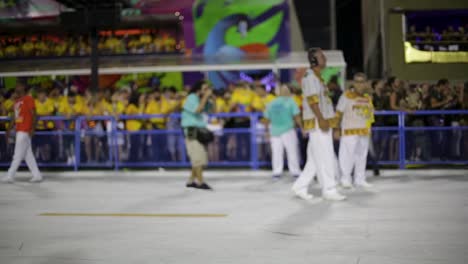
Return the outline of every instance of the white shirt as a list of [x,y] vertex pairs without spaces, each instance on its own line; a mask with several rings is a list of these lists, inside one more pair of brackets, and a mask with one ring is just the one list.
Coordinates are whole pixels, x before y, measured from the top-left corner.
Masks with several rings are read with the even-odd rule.
[[[302,80],[303,104],[303,121],[314,120],[314,123],[316,119],[317,119],[310,106],[309,101],[310,97],[316,97],[320,111],[325,119],[329,119],[334,118],[335,114],[332,102],[328,95],[328,91],[326,87],[316,75],[312,69],[308,69]],[[308,131],[310,129],[304,128]]]
[[[374,110],[371,98],[367,95],[361,96],[351,91],[347,91],[341,95],[337,105],[337,111],[343,113],[342,121],[341,125],[342,129],[345,134],[365,134],[369,133],[370,126],[374,119]],[[350,131],[352,130],[359,130],[357,131]]]

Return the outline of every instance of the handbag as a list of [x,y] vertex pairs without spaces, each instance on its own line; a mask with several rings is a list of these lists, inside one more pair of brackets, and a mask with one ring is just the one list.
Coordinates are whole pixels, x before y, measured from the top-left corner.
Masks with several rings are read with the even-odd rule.
[[206,128],[196,128],[196,138],[200,143],[204,145],[208,145],[210,143],[214,140],[214,133],[209,130]]

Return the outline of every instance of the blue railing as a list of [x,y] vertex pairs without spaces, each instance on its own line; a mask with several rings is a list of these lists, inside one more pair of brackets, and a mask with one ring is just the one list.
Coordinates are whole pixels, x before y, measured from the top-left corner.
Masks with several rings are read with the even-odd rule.
[[[182,129],[179,127],[180,114],[166,115],[141,115],[101,116],[91,117],[81,116],[70,118],[58,116],[40,117],[39,120],[54,122],[55,129],[51,131],[37,131],[33,141],[34,148],[37,153],[37,146],[46,142],[53,146],[51,160],[43,161],[38,158],[39,167],[66,167],[76,170],[89,167],[121,169],[127,167],[186,167],[191,166],[186,153]],[[375,115],[397,119],[397,126],[373,126],[373,141],[378,153],[378,164],[395,165],[402,169],[415,164],[468,164],[466,144],[468,140],[468,125],[444,125],[440,120],[451,116],[467,119],[468,110],[454,110],[452,111],[418,111],[410,114],[397,111],[378,111]],[[215,132],[216,136],[215,142],[209,146],[210,166],[229,167],[249,167],[253,169],[270,165],[269,146],[260,123],[262,113],[227,113],[209,115],[209,119],[230,120],[224,128],[218,126]],[[130,120],[150,120],[154,118],[166,118],[168,128],[163,130],[142,128],[142,130],[132,131],[123,130],[121,123]],[[12,144],[6,143],[5,132],[0,132],[0,166],[8,166],[12,151]],[[427,155],[427,147],[442,148],[439,158],[413,159],[407,156]],[[407,123],[407,118],[426,120],[426,125],[416,126]],[[454,152],[465,152],[456,154],[454,159],[445,157],[446,151],[453,152],[452,148],[458,149]],[[437,125],[427,125],[429,119],[434,120]],[[91,120],[97,125],[92,128],[88,125]],[[7,117],[0,117],[0,121],[8,121]],[[431,153],[437,153],[437,149],[432,149]],[[301,144],[306,145],[302,138]]]

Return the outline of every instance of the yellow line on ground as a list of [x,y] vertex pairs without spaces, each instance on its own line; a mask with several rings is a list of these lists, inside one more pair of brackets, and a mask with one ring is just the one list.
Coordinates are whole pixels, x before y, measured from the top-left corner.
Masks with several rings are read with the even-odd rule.
[[227,214],[154,214],[132,213],[42,213],[38,216],[64,217],[151,217],[158,218],[156,217],[165,218],[214,218],[227,217]]

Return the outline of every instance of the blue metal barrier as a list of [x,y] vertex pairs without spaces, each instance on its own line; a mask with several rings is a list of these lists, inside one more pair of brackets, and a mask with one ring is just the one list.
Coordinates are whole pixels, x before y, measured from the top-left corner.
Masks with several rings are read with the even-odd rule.
[[[56,158],[49,162],[39,162],[40,167],[66,167],[76,170],[82,167],[113,168],[117,171],[123,167],[186,167],[190,166],[185,147],[182,129],[173,129],[163,130],[145,129],[137,131],[127,131],[118,128],[118,123],[128,120],[150,120],[154,118],[167,118],[180,119],[180,114],[172,114],[170,115],[140,115],[102,116],[90,117],[82,116],[71,118],[57,116],[45,117],[40,117],[39,120],[54,121],[58,130],[52,131],[36,131],[37,136],[49,136],[58,142],[62,151],[69,146],[63,146],[63,141],[70,142],[69,138],[73,136],[74,148],[74,159],[70,162]],[[443,156],[445,152],[439,154],[443,158],[423,160],[412,160],[408,158],[408,154],[418,147],[415,139],[422,136],[430,146],[437,145],[431,138],[441,139],[443,143],[448,141],[459,150],[466,152],[465,146],[457,146],[459,140],[463,145],[468,139],[468,126],[408,126],[407,119],[414,117],[426,118],[432,116],[459,116],[467,120],[468,110],[450,110],[448,111],[418,111],[410,113],[395,111],[380,111],[375,114],[379,116],[391,116],[398,117],[398,126],[375,126],[371,129],[375,135],[381,133],[385,135],[384,140],[389,140],[388,133],[395,133],[391,139],[398,139],[398,159],[380,158],[377,163],[384,165],[396,165],[403,170],[407,165],[444,164],[468,164],[468,159],[466,153],[455,159],[447,159]],[[224,128],[219,130],[216,135],[216,145],[214,151],[217,160],[210,160],[210,166],[231,167],[241,166],[257,169],[261,166],[269,165],[268,160],[259,160],[259,144],[257,140],[263,135],[257,129],[257,125],[260,121],[262,113],[227,113],[209,115],[209,118],[225,119],[236,118],[249,118],[250,127],[236,128]],[[82,161],[83,154],[82,141],[89,142],[99,142],[93,147],[106,146],[107,150],[106,157],[93,163],[89,162],[90,157],[86,157],[86,162]],[[120,149],[126,141],[126,146],[130,145],[131,141],[135,144],[143,144],[139,146],[141,159],[131,160],[121,157]],[[156,155],[156,148],[152,145],[154,140],[161,141],[164,145],[163,149],[165,153],[160,155],[160,159],[153,159]],[[88,121],[102,122],[103,130],[95,131],[87,127]],[[387,152],[388,146],[384,146],[383,141],[373,142],[378,148],[382,147],[381,152]],[[235,146],[235,154],[228,155],[228,146]],[[9,165],[9,160],[0,160],[0,166],[5,167]],[[5,140],[5,132],[0,131],[0,141]],[[67,122],[74,122],[74,128],[67,127]],[[8,117],[0,117],[0,121],[7,121]],[[245,149],[248,155],[242,154]],[[8,150],[2,149],[1,154]],[[412,144],[409,150],[407,144]],[[63,156],[62,152],[59,157]]]

